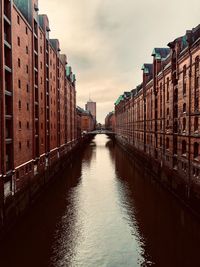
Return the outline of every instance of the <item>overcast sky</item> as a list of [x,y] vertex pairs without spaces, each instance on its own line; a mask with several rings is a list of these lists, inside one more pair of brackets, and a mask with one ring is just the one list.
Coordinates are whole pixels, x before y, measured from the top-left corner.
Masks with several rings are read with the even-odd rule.
[[114,102],[123,91],[131,90],[142,81],[141,67],[143,63],[152,63],[151,53],[154,47],[166,47],[167,43],[175,38],[184,34],[186,30],[197,26],[200,22],[200,0],[170,0],[166,1],[158,0],[59,0],[39,0],[40,14],[45,13],[48,15],[51,29],[50,38],[59,38],[61,47],[61,52],[67,54],[69,63],[72,67],[77,77],[77,104],[83,107],[91,94],[91,100],[97,101],[97,117],[98,121],[103,122],[106,114],[114,109]]

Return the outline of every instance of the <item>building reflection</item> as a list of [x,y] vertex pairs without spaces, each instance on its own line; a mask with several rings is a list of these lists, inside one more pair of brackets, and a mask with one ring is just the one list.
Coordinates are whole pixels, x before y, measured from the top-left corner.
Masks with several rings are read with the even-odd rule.
[[142,266],[160,266],[164,267],[179,266],[198,266],[200,258],[199,253],[200,233],[199,229],[200,225],[192,215],[176,199],[163,189],[160,185],[153,181],[152,177],[143,168],[142,163],[140,166],[126,155],[124,151],[120,148],[116,146],[115,151],[115,164],[116,174],[118,178],[118,189],[120,201],[129,221],[129,225],[131,226],[141,245],[141,252],[144,259]]
[[[76,157],[76,164],[62,171],[55,180],[53,185],[49,186],[48,190],[38,199],[36,204],[31,208],[29,212],[9,234],[3,245],[0,246],[0,265],[5,267],[9,266],[31,267],[40,266],[44,267],[55,266],[55,257],[57,261],[64,251],[59,251],[54,248],[59,245],[60,240],[59,236],[65,232],[65,236],[67,240],[65,247],[65,252],[69,263],[73,256],[71,253],[74,246],[75,248],[76,239],[78,228],[73,227],[77,222],[77,200],[72,191],[77,188],[81,180],[82,160],[85,155],[81,152]],[[91,159],[86,151],[86,157],[89,162]]]

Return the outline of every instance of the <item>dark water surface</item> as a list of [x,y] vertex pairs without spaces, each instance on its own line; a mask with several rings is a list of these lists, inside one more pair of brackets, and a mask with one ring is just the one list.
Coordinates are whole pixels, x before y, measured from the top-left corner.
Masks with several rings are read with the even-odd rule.
[[127,157],[125,153],[104,135],[98,135],[93,141],[77,158],[73,166],[62,173],[57,180],[39,200],[19,225],[15,227],[7,237],[6,244],[1,241],[0,254],[0,266],[18,267],[41,267],[52,266],[59,267],[63,266],[82,267],[115,267],[150,266],[169,267],[200,266],[200,223],[167,192],[145,174],[144,170]]

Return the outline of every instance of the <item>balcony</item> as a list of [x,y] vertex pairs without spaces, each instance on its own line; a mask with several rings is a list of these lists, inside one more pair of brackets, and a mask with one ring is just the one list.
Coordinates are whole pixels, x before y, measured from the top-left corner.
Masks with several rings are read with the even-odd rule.
[[11,20],[10,22],[9,16],[8,18],[6,14],[4,14],[4,21],[9,25],[11,25]]
[[11,139],[12,141],[12,126],[11,121],[6,121],[6,133],[5,131],[6,136],[6,140],[7,140]]
[[4,39],[7,43],[11,44],[11,29],[10,24],[6,21],[5,20],[4,27]]
[[5,63],[5,67],[7,67],[11,72],[12,64],[11,57],[12,59],[11,50],[7,47],[5,47],[5,55],[4,59]]
[[38,29],[37,22],[34,21],[34,38],[37,39],[38,39]]
[[6,138],[6,144],[12,144],[12,138]]
[[4,0],[4,14],[6,18],[10,21],[11,15],[11,1],[10,0],[8,1]]
[[11,100],[10,96],[6,95],[5,98],[5,116],[9,117],[7,118],[12,118],[12,98]]
[[6,172],[10,171],[11,169],[12,171],[12,144],[10,143],[6,143]]
[[38,120],[39,116],[39,110],[38,106],[35,106],[35,119]]

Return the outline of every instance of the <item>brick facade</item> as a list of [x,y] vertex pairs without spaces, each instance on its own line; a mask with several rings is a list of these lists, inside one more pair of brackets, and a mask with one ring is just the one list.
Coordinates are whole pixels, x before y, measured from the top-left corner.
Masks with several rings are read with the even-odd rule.
[[19,0],[10,1],[0,0],[0,11],[2,15],[0,19],[0,51],[1,55],[0,60],[0,75],[4,78],[0,80],[0,121],[1,125],[0,136],[0,180],[1,200],[14,195],[21,190],[31,181],[50,168],[75,145],[77,136],[76,115],[76,87],[75,89],[76,78],[72,71],[68,74],[67,57],[60,53],[60,45],[58,39],[49,39],[49,33],[50,29],[48,17],[45,15],[38,15],[38,0],[27,0],[27,6]]
[[174,175],[182,178],[185,194],[189,195],[191,189],[199,198],[200,194],[199,188],[200,182],[200,166],[199,162],[200,158],[199,154],[200,136],[200,127],[199,78],[200,34],[200,25],[168,44],[169,48],[155,48],[152,53],[153,59],[153,64],[144,64],[142,68],[143,72],[143,79],[142,83],[130,92],[126,92],[120,96],[115,104],[116,126],[116,133],[118,138],[129,145],[135,150],[140,152],[148,158],[160,164],[161,168],[165,168],[172,171]]
[[111,112],[106,116],[105,121],[105,129],[111,131],[115,132],[113,131],[115,131],[115,116],[114,112]]

